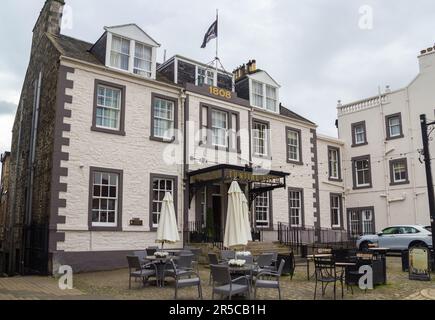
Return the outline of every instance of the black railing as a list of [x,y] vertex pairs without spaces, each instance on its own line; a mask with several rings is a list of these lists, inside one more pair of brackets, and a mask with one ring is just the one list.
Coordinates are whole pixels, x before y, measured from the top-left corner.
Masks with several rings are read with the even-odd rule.
[[306,254],[310,248],[313,249],[317,247],[344,248],[355,248],[355,240],[350,238],[347,231],[323,228],[317,229],[313,227],[293,227],[281,222],[278,225],[278,240],[280,243],[290,247],[295,252],[299,254]]
[[190,244],[191,243],[208,243],[213,244],[213,246],[223,250],[223,233],[221,228],[215,228],[217,227],[209,228],[205,227],[203,221],[192,221],[188,223],[188,229],[184,233],[185,242]]

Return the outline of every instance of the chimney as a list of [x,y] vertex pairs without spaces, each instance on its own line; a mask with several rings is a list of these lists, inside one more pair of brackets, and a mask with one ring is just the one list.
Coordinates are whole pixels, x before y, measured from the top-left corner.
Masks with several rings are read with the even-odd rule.
[[423,73],[430,69],[435,67],[435,45],[434,47],[430,47],[422,50],[420,51],[420,55],[418,56],[420,69],[420,73]]
[[38,19],[34,27],[33,31],[32,50],[32,55],[34,50],[38,45],[40,40],[45,33],[50,33],[57,36],[60,34],[61,25],[62,21],[62,16],[63,8],[65,4],[64,0],[46,0],[46,1],[41,11]]
[[251,64],[252,72],[256,72],[257,70],[256,60],[252,60],[252,66]]

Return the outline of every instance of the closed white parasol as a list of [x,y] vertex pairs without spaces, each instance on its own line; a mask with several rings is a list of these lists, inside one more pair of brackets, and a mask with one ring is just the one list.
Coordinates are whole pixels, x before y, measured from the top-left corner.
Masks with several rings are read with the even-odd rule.
[[233,181],[228,192],[228,204],[227,215],[224,238],[224,247],[230,248],[233,247],[243,247],[247,246],[248,242],[252,240],[249,218],[249,209],[247,200],[238,183]]
[[176,217],[173,199],[171,193],[167,192],[162,202],[162,206],[160,214],[160,218],[157,233],[156,243],[162,243],[162,248],[165,243],[173,244],[180,241],[179,233],[177,225]]

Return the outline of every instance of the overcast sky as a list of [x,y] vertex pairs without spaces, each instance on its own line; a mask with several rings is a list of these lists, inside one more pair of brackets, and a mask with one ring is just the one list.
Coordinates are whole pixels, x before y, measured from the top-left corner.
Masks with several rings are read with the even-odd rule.
[[[94,43],[103,32],[103,27],[127,23],[136,23],[161,44],[157,60],[162,61],[164,48],[168,57],[178,53],[207,63],[214,58],[214,39],[210,42],[206,49],[200,49],[203,36],[215,17],[215,9],[220,10],[220,58],[226,69],[230,71],[251,59],[256,59],[259,68],[266,70],[281,85],[280,100],[284,105],[317,123],[320,133],[336,136],[335,123],[337,99],[347,102],[378,94],[378,86],[390,85],[393,90],[407,85],[418,72],[417,56],[421,49],[432,46],[435,40],[435,4],[433,0],[386,0],[380,1],[360,0],[221,0],[217,1],[199,0],[104,0],[65,0],[69,6],[66,16],[69,20],[61,33]],[[11,131],[18,101],[29,58],[32,29],[45,0],[30,0],[26,1],[2,0],[2,8],[0,12],[0,45],[0,152],[10,149]],[[373,25],[366,19],[367,5],[373,10]]]

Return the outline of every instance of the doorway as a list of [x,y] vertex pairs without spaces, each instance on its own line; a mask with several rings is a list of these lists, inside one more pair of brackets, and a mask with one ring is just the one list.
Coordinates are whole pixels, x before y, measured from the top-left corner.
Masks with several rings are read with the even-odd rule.
[[213,194],[212,199],[213,220],[214,240],[217,242],[222,241],[222,197],[219,195],[214,195]]

